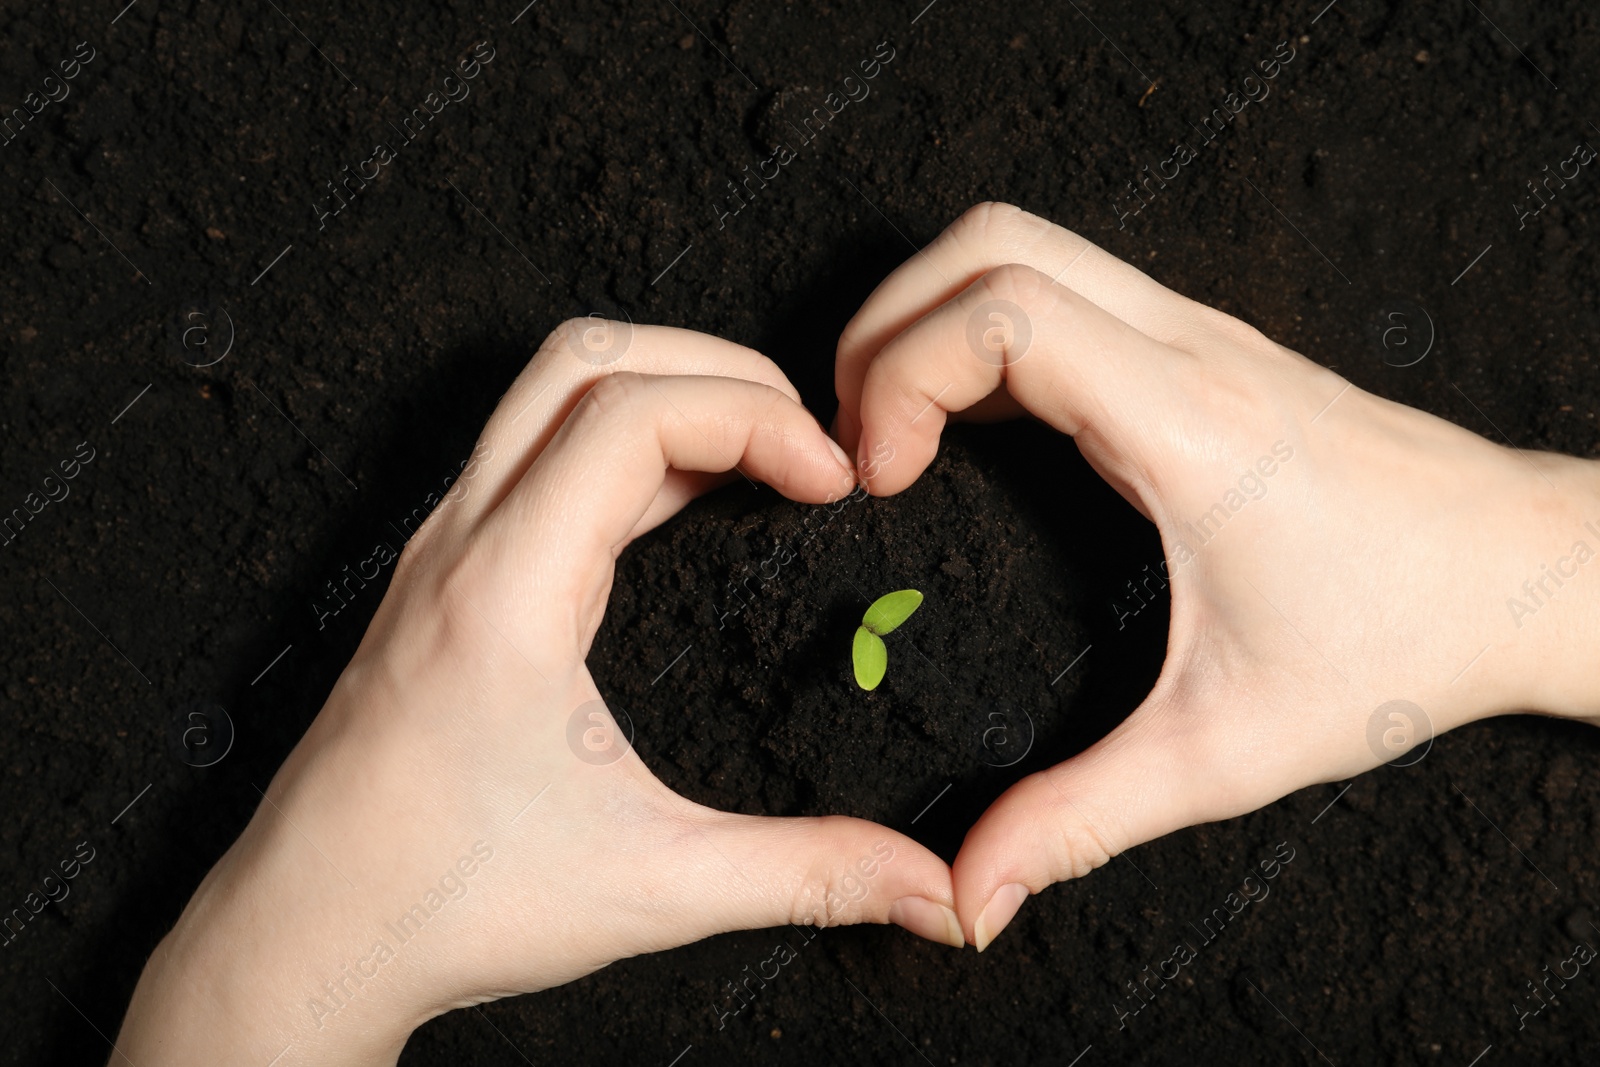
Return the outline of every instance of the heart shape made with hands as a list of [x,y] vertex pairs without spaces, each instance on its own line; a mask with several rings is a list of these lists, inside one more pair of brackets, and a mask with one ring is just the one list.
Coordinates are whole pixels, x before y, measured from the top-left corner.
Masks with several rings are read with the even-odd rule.
[[[933,465],[906,492],[879,499],[860,490],[830,505],[795,504],[737,481],[626,550],[588,664],[620,729],[667,788],[713,808],[762,815],[849,814],[913,835],[950,862],[970,824],[1012,783],[1088,747],[1138,704],[1158,675],[1165,645],[1167,607],[1154,596],[1135,619],[1111,609],[1125,582],[1162,559],[1156,531],[1093,472],[1067,438],[1029,423],[953,428]],[[883,592],[914,587],[925,593],[919,610],[886,638],[892,666],[875,692],[862,691],[852,675],[851,640],[866,607]],[[1060,474],[1047,487],[1028,483],[1028,471],[1046,462]],[[871,892],[867,879],[845,891]]]
[[[552,336],[503,399],[483,433],[508,459],[489,466],[484,492],[427,520],[432,543],[408,549],[420,613],[401,600],[380,613],[403,661],[417,644],[449,651],[448,670],[414,679],[453,694],[495,672],[505,693],[459,729],[481,742],[489,728],[509,780],[508,819],[555,781],[527,854],[571,849],[574,824],[604,827],[604,850],[585,840],[584,893],[602,893],[631,919],[538,981],[712,933],[790,923],[894,922],[936,941],[986,947],[1032,892],[1082,875],[1130,848],[1181,828],[1249,813],[1297,789],[1371,770],[1432,729],[1367,731],[1398,699],[1451,712],[1445,729],[1506,707],[1516,672],[1448,688],[1481,645],[1497,607],[1460,585],[1458,566],[1506,579],[1505,545],[1486,540],[1449,564],[1397,534],[1476,508],[1483,488],[1525,502],[1530,479],[1517,457],[1452,424],[1381,400],[1231,318],[1183,298],[1074,235],[1004,205],[975,209],[883,282],[841,335],[834,371],[840,407],[830,438],[771,359],[706,334],[603,320],[572,320]],[[894,674],[870,694],[854,685],[850,642],[868,605],[892,589],[920,589],[924,606],[886,637]],[[1401,648],[1343,608],[1351,597],[1378,599],[1400,584],[1437,601],[1441,620]],[[718,908],[684,885],[712,867],[732,880]],[[538,721],[503,720],[532,685],[550,694]],[[632,905],[643,894],[679,909],[672,925]],[[879,839],[905,852],[884,875],[873,857]],[[454,610],[431,627],[403,625],[444,601]],[[689,514],[665,523],[697,495],[732,482]],[[1538,531],[1517,528],[1513,548],[1535,552]],[[761,479],[790,501],[767,508]],[[951,422],[1000,420],[1003,428],[952,427]],[[511,973],[496,988],[528,985]]]

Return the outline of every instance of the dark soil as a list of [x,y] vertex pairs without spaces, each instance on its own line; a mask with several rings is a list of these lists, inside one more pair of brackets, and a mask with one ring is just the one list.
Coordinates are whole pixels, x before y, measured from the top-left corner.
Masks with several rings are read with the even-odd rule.
[[[2,150],[0,514],[9,514],[86,440],[94,457],[0,552],[5,738],[0,794],[4,911],[86,841],[94,859],[0,954],[0,1060],[102,1063],[142,963],[319,707],[380,599],[376,587],[317,629],[322,585],[362,559],[465,458],[492,405],[545,334],[565,317],[596,311],[713,332],[768,351],[827,422],[837,332],[880,277],[978,200],[1009,200],[1079,231],[1178,290],[1228,310],[1373,391],[1525,447],[1599,453],[1595,170],[1587,166],[1536,216],[1527,186],[1600,133],[1589,121],[1600,21],[1585,3],[1268,3],[994,4],[612,5],[431,4],[243,5],[120,3],[18,6],[0,15],[0,111],[8,115],[86,40],[95,55]],[[1447,735],[1419,765],[1305,790],[1249,817],[1175,834],[1031,900],[989,953],[952,952],[885,928],[823,931],[747,1010],[718,1029],[723,984],[795,931],[746,932],[623,963],[564,988],[438,1019],[414,1036],[403,1063],[1073,1063],[1150,1062],[1590,1063],[1600,1036],[1600,981],[1582,978],[1518,1031],[1527,985],[1598,933],[1593,845],[1600,823],[1594,732],[1543,720],[1508,718]],[[849,813],[884,821],[951,857],[976,814],[1013,779],[1084,747],[1132,709],[1158,672],[1167,620],[1157,604],[1118,629],[1111,598],[1161,551],[1153,533],[1056,436],[1021,426],[953,431],[932,471],[900,498],[851,503],[805,542],[809,511],[740,484],[699,503],[626,554],[591,666],[604,694],[633,714],[639,752],[670,786],[704,803],[761,814]],[[1265,900],[1253,905],[1122,1030],[1127,987],[1283,841],[1295,851]],[[791,106],[805,114],[887,40],[894,54],[875,81],[736,215],[726,185],[769,155]],[[494,46],[467,99],[451,104],[336,216],[326,184],[359,164],[480,40]],[[849,681],[848,635],[871,597],[910,585],[928,602],[891,641],[888,680],[869,697]],[[195,701],[225,706],[238,734],[224,761],[194,769],[168,742]],[[1193,128],[1286,40],[1296,55],[1214,143],[1201,147]],[[1127,184],[1187,139],[1199,154],[1134,217]],[[1007,769],[984,732],[999,721],[1032,752]],[[1399,307],[1417,348],[1379,343]],[[761,564],[785,545],[796,557],[764,583]]]

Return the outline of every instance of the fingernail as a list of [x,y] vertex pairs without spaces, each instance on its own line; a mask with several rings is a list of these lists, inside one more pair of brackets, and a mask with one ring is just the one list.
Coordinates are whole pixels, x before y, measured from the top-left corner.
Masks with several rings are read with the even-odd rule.
[[825,437],[827,443],[839,464],[847,471],[854,475],[854,468],[848,456],[837,441],[830,437]]
[[964,946],[965,940],[957,917],[952,909],[929,899],[918,896],[907,896],[894,901],[888,913],[889,921],[925,939],[959,948]]
[[994,939],[1011,921],[1029,894],[1027,887],[1016,883],[1010,883],[998,888],[975,922],[975,945],[979,952],[984,951]]

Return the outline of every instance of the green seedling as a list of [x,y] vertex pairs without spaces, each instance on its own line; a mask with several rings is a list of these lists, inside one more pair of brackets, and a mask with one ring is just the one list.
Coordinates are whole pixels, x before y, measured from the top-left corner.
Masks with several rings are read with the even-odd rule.
[[889,593],[874,601],[864,614],[862,622],[854,634],[852,653],[856,681],[861,688],[868,691],[875,689],[884,677],[887,666],[887,650],[882,638],[904,623],[917,609],[923,601],[923,594],[913,588]]

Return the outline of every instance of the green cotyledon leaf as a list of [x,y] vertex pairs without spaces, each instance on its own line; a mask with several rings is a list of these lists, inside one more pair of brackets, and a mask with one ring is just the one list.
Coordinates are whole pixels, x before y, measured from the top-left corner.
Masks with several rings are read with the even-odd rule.
[[882,640],[863,626],[855,631],[852,652],[855,678],[861,689],[869,691],[875,689],[885,675],[887,666],[887,650]]
[[868,609],[863,617],[862,626],[872,633],[880,637],[887,635],[907,620],[917,609],[923,601],[923,594],[912,588],[887,594],[877,599]]

